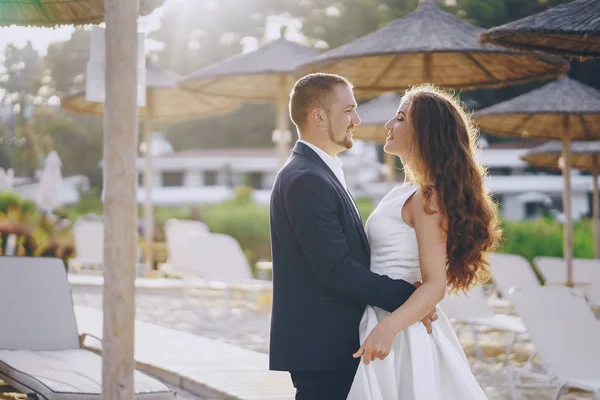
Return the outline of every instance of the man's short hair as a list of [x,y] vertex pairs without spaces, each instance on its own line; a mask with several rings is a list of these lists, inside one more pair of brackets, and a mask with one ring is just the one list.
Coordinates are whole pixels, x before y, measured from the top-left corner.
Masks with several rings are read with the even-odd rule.
[[336,85],[344,84],[352,88],[352,84],[345,78],[339,75],[323,73],[315,73],[306,75],[298,80],[291,92],[289,106],[291,118],[298,129],[302,129],[306,122],[311,109],[315,107],[322,107],[329,111],[331,101],[328,97],[332,94]]

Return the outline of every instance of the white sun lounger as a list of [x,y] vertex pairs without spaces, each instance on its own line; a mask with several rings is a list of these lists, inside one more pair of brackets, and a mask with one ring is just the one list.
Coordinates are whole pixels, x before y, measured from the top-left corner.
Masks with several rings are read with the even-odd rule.
[[460,294],[448,294],[440,304],[440,306],[447,316],[455,321],[455,325],[468,325],[472,330],[476,354],[481,360],[483,356],[479,343],[479,328],[483,327],[492,330],[512,333],[510,341],[507,346],[504,363],[506,364],[519,335],[527,333],[521,318],[511,315],[497,314],[489,304],[486,295],[481,287],[477,286],[468,291],[468,295]]
[[[575,388],[592,392],[595,400],[600,400],[600,328],[600,324],[594,315],[589,305],[579,291],[561,286],[550,286],[526,290],[512,289],[509,298],[530,334],[538,356],[543,365],[543,371],[535,371],[529,361],[524,367],[509,368],[509,381],[512,398],[517,400],[517,387],[532,387],[553,386],[558,388],[553,399],[557,400],[567,388]],[[527,378],[529,382],[521,382],[521,378]]]
[[[600,260],[594,259],[583,259],[575,258],[573,261],[573,280],[575,287],[581,291],[587,298],[591,306],[595,308],[600,308]],[[537,268],[543,274],[547,285],[565,284],[566,280],[566,264],[564,258],[552,257],[536,257],[533,261]]]
[[[62,260],[55,258],[21,257],[0,257],[0,325],[0,379],[23,393],[36,393],[38,397],[49,400],[78,399],[101,399],[102,358],[95,353],[81,347],[65,266]],[[174,399],[174,393],[165,384],[137,370],[134,375],[134,399],[160,400]]]

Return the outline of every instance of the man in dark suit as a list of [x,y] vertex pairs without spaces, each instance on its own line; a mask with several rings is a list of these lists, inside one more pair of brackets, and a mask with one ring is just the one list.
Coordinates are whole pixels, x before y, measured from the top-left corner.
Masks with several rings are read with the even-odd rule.
[[[311,74],[299,79],[291,93],[290,112],[300,138],[289,159],[276,178],[271,196],[270,217],[273,270],[273,303],[270,345],[270,369],[289,371],[296,390],[296,400],[345,400],[350,389],[359,361],[352,356],[359,348],[359,324],[366,305],[373,305],[391,312],[403,304],[415,290],[414,284],[378,275],[370,271],[370,249],[358,210],[347,189],[341,163],[337,154],[352,147],[352,128],[360,122],[351,84],[344,77],[328,74]],[[430,331],[430,320],[426,318],[424,322]]]

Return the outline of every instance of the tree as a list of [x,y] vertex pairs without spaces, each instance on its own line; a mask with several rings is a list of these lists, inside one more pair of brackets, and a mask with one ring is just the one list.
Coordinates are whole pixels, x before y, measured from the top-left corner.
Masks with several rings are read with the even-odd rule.
[[51,80],[48,84],[51,88],[53,93],[60,97],[67,95],[74,92],[84,90],[85,86],[85,77],[87,64],[89,57],[89,52],[91,32],[83,29],[79,29],[74,31],[70,39],[63,42],[51,43],[48,48],[47,53],[43,60],[43,66]]
[[29,41],[23,48],[16,47],[12,43],[7,45],[4,50],[4,71],[0,77],[0,88],[4,89],[5,93],[2,104],[13,104],[16,113],[10,125],[16,138],[25,140],[24,144],[15,147],[8,153],[12,155],[11,163],[16,175],[30,175],[40,166],[40,162],[44,149],[48,146],[48,142],[33,134],[29,122],[34,109],[34,104],[39,90],[42,85],[40,78],[40,56]]
[[544,11],[555,6],[573,1],[574,0],[530,0],[526,1],[520,0],[459,0],[456,8],[458,16],[474,24],[483,28],[489,28],[500,25],[537,13]]
[[[26,45],[22,48],[17,47],[11,43],[7,44],[4,50],[4,70],[0,78],[0,87],[6,92],[2,102],[8,101],[14,104],[20,104],[26,100],[26,95],[35,95],[37,91],[35,84],[37,69],[40,58],[38,52],[33,48],[32,43],[28,41]],[[20,111],[24,112],[24,109]]]
[[75,115],[67,115],[61,112],[52,113],[38,113],[33,121],[33,129],[36,135],[44,136],[52,139],[53,146],[61,158],[63,175],[67,176],[79,174],[89,177],[91,186],[101,187],[102,181],[102,170],[99,164],[102,158],[103,145],[102,123],[101,118]]
[[0,124],[0,137],[3,139],[0,143],[0,168],[6,170],[11,167],[10,159],[10,155],[9,150],[8,143],[5,143],[5,139],[7,139],[9,132],[8,127],[4,124]]

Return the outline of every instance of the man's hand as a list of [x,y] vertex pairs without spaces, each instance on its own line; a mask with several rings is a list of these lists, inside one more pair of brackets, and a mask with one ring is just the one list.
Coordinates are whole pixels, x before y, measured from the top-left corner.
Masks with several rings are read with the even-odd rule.
[[[438,317],[436,313],[436,309],[434,308],[426,317],[421,320],[421,321],[425,326],[428,333],[431,334],[432,332],[432,323],[436,321]],[[423,284],[420,282],[414,282],[413,285],[417,288]]]

